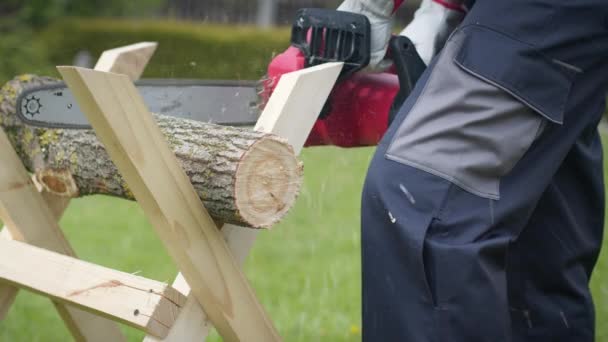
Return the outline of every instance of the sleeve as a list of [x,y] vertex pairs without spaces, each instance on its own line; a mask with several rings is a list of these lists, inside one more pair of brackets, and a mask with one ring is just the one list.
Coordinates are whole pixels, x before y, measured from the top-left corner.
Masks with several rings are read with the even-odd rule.
[[466,14],[463,0],[422,0],[420,7],[415,13],[414,18],[400,34],[409,38],[414,44],[418,53],[426,64],[428,65],[433,57],[441,50],[447,39],[452,32],[460,23]]

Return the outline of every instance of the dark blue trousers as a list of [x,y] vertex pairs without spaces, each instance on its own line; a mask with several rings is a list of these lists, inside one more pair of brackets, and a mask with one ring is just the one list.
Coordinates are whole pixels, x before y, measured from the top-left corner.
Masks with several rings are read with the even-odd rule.
[[536,0],[478,0],[437,58],[430,65],[377,148],[366,177],[362,202],[363,341],[464,341],[503,341],[592,342],[594,338],[594,309],[588,283],[601,246],[604,215],[604,195],[601,142],[596,128],[604,110],[608,76],[608,6],[600,0],[564,1]]

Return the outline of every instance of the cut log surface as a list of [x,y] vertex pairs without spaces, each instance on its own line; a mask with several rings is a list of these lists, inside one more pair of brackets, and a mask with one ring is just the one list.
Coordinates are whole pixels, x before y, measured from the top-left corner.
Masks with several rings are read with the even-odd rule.
[[[257,132],[250,129],[222,126],[155,114],[155,119],[208,211],[215,220],[257,228],[267,228],[279,221],[294,203],[302,180],[302,164],[296,159],[292,147],[283,139],[271,134]],[[133,195],[92,130],[80,129],[58,129],[35,127],[24,124],[15,114],[16,104],[19,94],[29,87],[57,82],[54,78],[25,75],[11,80],[0,91],[0,125],[6,132],[21,160],[29,171],[35,173],[38,182],[50,192],[69,197],[75,197],[93,194],[105,194],[133,200]]]

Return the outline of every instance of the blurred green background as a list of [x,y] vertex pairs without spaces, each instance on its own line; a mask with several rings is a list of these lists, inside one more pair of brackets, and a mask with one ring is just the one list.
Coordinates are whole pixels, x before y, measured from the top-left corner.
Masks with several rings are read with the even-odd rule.
[[[0,0],[0,82],[4,83],[15,75],[27,73],[56,76],[55,65],[74,64],[75,60],[93,63],[103,50],[140,41],[158,41],[159,47],[143,77],[205,78],[210,79],[258,79],[264,75],[267,64],[273,56],[286,48],[289,38],[289,22],[296,8],[316,6],[335,7],[336,1],[296,0],[223,1],[151,0],[120,1],[82,0]],[[272,230],[262,233],[246,265],[247,276],[286,341],[357,341],[361,340],[360,302],[359,201],[362,181],[374,148],[344,149],[330,147],[304,149],[302,158],[306,166],[304,187],[296,205],[284,221]],[[91,262],[170,283],[177,271],[136,203],[106,197],[94,196],[73,201],[61,224],[80,257]],[[50,301],[22,290],[9,316],[0,325],[0,341],[65,341],[71,339]],[[591,282],[597,309],[597,341],[608,341],[608,256],[605,248]],[[143,335],[133,329],[124,327],[130,341],[139,341]],[[407,21],[415,2],[400,13],[401,20]],[[270,14],[259,12],[263,3],[274,5]]]

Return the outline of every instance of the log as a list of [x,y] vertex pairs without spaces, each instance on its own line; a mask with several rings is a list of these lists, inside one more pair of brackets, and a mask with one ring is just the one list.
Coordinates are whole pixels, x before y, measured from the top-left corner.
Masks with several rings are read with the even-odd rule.
[[[216,221],[236,224],[254,228],[268,228],[280,220],[294,203],[302,181],[302,165],[297,159],[291,146],[283,139],[271,134],[257,132],[250,129],[223,126],[154,114],[156,121],[207,210]],[[56,79],[25,74],[10,81],[0,89],[0,125],[6,132],[15,150],[28,171],[34,173],[37,181],[49,192],[68,197],[76,197],[95,194],[105,194],[133,200],[133,195],[93,131],[86,129],[59,129],[36,127],[25,124],[15,114],[17,96],[29,87],[54,83]]]

